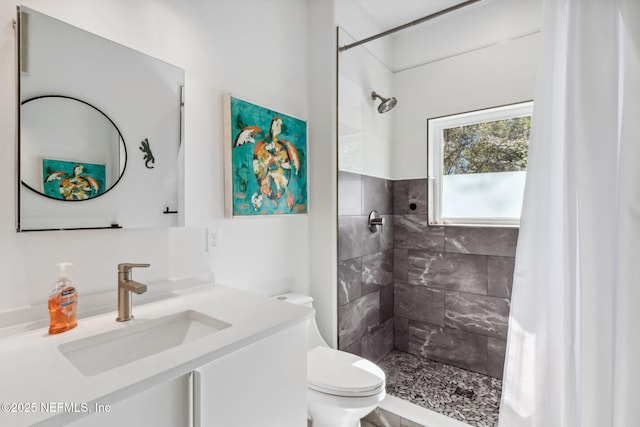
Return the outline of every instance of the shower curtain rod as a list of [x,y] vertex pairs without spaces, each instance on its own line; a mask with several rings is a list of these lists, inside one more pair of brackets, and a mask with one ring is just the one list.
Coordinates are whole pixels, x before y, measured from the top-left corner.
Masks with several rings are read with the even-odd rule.
[[339,53],[385,36],[405,29],[454,11],[484,0],[468,0],[458,4],[426,16],[394,28],[385,31],[350,44],[348,44],[338,48]]

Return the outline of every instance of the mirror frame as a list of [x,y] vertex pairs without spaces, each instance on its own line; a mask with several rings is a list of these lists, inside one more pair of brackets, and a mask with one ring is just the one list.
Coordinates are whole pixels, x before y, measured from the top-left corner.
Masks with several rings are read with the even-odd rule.
[[[21,173],[22,165],[18,163],[18,186],[22,185],[39,195],[58,201],[69,202],[83,202],[95,199],[107,193],[119,183],[125,173],[128,159],[128,155],[125,140],[120,130],[110,117],[108,116],[102,111],[90,103],[74,97],[63,95],[41,95],[22,101],[19,106],[22,106],[30,102],[46,98],[61,98],[79,102],[95,110],[108,120],[118,133],[124,153],[124,164],[117,180],[105,191],[95,196],[88,199],[61,199],[53,197],[37,190],[22,180]],[[21,132],[19,126],[18,139],[18,151],[20,152],[22,148],[22,141]],[[20,208],[18,205],[18,214]]]
[[[178,138],[177,143],[177,168],[175,172],[176,176],[177,194],[168,196],[171,200],[164,201],[164,210],[159,212],[146,210],[145,214],[153,215],[153,225],[149,225],[148,221],[141,219],[140,215],[132,215],[127,211],[125,215],[127,219],[127,225],[123,227],[118,218],[118,211],[111,212],[107,215],[114,215],[111,221],[107,220],[104,226],[93,221],[82,221],[77,224],[55,224],[50,226],[46,224],[24,227],[22,212],[29,211],[23,208],[23,202],[35,196],[45,196],[43,200],[51,201],[56,200],[68,201],[48,196],[32,188],[27,184],[22,182],[22,173],[20,169],[22,155],[20,151],[21,135],[21,119],[22,93],[23,85],[21,79],[24,65],[29,63],[28,57],[23,57],[21,46],[22,40],[30,37],[25,32],[30,26],[28,21],[22,22],[22,12],[32,10],[37,13],[45,15],[41,12],[31,9],[26,6],[16,5],[17,16],[14,20],[15,44],[16,83],[15,114],[15,148],[14,162],[15,170],[14,175],[16,192],[14,200],[15,226],[17,232],[75,230],[137,228],[156,228],[185,227],[184,209],[184,70],[172,64],[90,32],[82,28],[69,24],[54,17],[48,16],[55,20],[125,48],[130,51],[140,54],[152,61],[166,64],[175,69],[169,73],[178,73],[180,81],[178,91],[174,93],[177,97],[179,119],[177,123]],[[125,162],[122,168],[122,172],[115,183],[111,186],[109,190],[119,184],[122,188],[125,169],[128,174],[136,169],[136,162],[129,164],[134,158],[127,158],[134,153],[127,149],[122,132],[127,132],[127,123],[121,123],[120,128],[114,124],[125,150]],[[78,98],[76,93],[71,96],[54,95],[75,99],[89,105],[113,122],[109,117],[93,105]],[[110,197],[116,197],[121,191],[109,192]],[[178,219],[167,221],[161,217],[174,217]],[[109,198],[103,198],[97,203],[103,203]],[[69,206],[86,206],[65,204]],[[175,173],[171,167],[170,173]]]

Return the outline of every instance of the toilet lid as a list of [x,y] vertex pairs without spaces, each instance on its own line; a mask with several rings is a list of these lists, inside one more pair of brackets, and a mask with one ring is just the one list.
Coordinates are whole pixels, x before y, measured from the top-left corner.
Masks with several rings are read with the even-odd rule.
[[307,365],[308,387],[323,393],[340,396],[359,397],[375,395],[384,389],[385,383],[385,374],[379,367],[367,360],[352,354],[322,346],[318,346],[308,352]]

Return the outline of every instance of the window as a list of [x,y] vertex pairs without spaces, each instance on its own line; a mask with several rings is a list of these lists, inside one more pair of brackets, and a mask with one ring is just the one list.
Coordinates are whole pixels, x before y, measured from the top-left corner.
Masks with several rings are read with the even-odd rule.
[[428,119],[429,218],[430,224],[459,224],[518,225],[519,221],[526,173],[529,135],[533,102],[525,102],[510,105],[436,118]]

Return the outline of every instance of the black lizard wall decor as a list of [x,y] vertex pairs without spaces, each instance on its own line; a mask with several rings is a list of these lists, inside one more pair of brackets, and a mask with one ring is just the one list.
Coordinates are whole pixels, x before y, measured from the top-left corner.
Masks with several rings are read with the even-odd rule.
[[145,166],[150,169],[154,168],[155,159],[151,151],[149,142],[147,138],[141,142],[141,146],[139,148],[144,154],[143,160],[145,161]]

